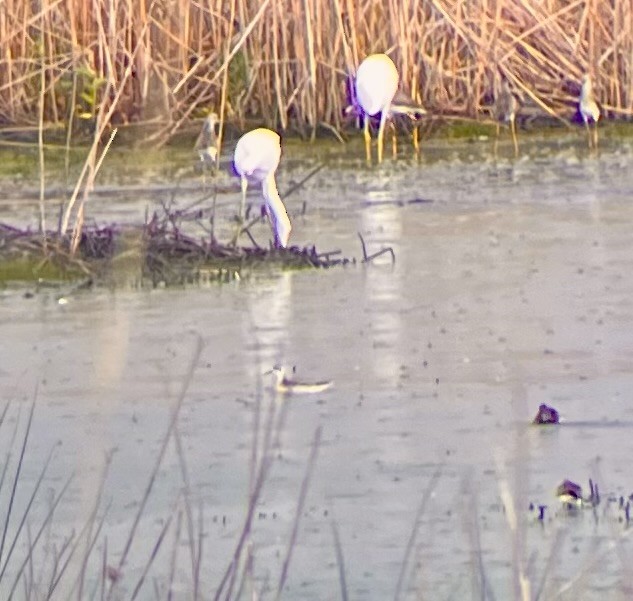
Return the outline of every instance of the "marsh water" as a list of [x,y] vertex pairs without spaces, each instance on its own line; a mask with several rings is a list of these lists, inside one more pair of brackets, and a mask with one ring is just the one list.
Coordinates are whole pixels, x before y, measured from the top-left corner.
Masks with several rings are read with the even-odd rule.
[[[294,226],[292,242],[361,258],[360,231],[370,253],[391,246],[396,262],[385,254],[369,264],[310,271],[256,271],[230,283],[155,289],[137,282],[88,290],[42,287],[8,284],[0,294],[0,392],[10,405],[0,431],[3,455],[12,449],[9,474],[14,471],[31,400],[37,401],[9,531],[14,531],[50,451],[53,455],[29,519],[31,539],[67,477],[75,475],[45,534],[47,549],[37,552],[30,574],[47,565],[69,535],[79,536],[99,496],[104,522],[89,562],[85,597],[99,586],[101,564],[117,566],[161,450],[181,390],[186,387],[176,426],[181,452],[172,435],[119,579],[120,598],[130,598],[165,524],[172,521],[137,599],[167,598],[170,579],[175,599],[190,599],[193,579],[184,515],[191,508],[196,542],[201,544],[200,599],[213,598],[241,535],[269,415],[276,419],[269,450],[271,461],[249,532],[243,598],[274,598],[291,547],[282,596],[287,599],[409,599],[520,598],[521,585],[533,599],[626,599],[632,594],[631,541],[620,498],[633,494],[633,142],[606,138],[597,154],[588,152],[580,133],[524,140],[520,159],[504,143],[494,157],[490,141],[427,143],[419,162],[403,147],[399,160],[368,169],[360,145],[288,143],[277,179],[286,190],[319,162],[325,167],[286,200]],[[186,207],[219,183],[234,189],[217,196],[219,228],[239,204],[239,186],[227,172],[204,182],[192,171],[190,151],[170,150],[146,160],[125,159],[104,173],[87,213],[100,223],[139,221],[169,198]],[[0,219],[19,226],[37,223],[36,180],[6,175]],[[263,373],[280,363],[304,380],[334,379],[334,387],[320,394],[279,396]],[[565,478],[580,483],[588,495],[588,478],[599,484],[602,502],[594,508],[569,511],[555,497],[556,488]],[[555,406],[564,418],[558,427],[530,426],[541,402]],[[82,568],[72,563],[57,592],[66,599]],[[252,232],[265,244],[269,230],[263,224]],[[7,572],[17,574],[23,555],[13,557]],[[0,498],[6,513],[9,485],[5,483]],[[188,377],[199,339],[204,346]],[[5,597],[14,579],[0,579]],[[107,456],[111,462],[100,490]],[[539,521],[537,505],[547,506]]]

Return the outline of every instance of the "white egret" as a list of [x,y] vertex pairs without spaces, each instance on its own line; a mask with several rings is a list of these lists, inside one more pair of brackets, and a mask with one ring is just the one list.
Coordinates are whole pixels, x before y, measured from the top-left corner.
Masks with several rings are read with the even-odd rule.
[[[591,77],[588,74],[583,77],[581,90],[579,98],[579,111],[587,130],[589,148],[593,147],[597,149],[598,143],[598,131],[597,126],[600,116],[600,109],[595,99]],[[590,127],[590,122],[594,124],[594,132],[592,137]]]
[[216,161],[218,152],[217,143],[217,136],[216,127],[219,122],[218,116],[215,112],[211,112],[204,120],[201,131],[197,138],[193,149],[198,153],[203,164],[207,165]]
[[367,161],[371,163],[371,138],[369,130],[369,116],[380,114],[380,121],[377,138],[378,152],[378,163],[382,163],[384,140],[384,131],[387,119],[394,113],[398,113],[418,116],[427,113],[422,107],[414,104],[408,99],[404,99],[402,93],[397,97],[399,78],[397,69],[392,59],[385,54],[380,53],[367,56],[358,67],[355,82],[356,99],[363,112],[364,122],[364,133]]
[[333,381],[306,382],[302,382],[288,378],[281,366],[276,366],[265,374],[273,374],[275,383],[274,387],[277,392],[291,394],[319,393],[324,391],[333,386]]
[[245,204],[249,178],[262,183],[262,189],[265,209],[271,224],[274,236],[274,243],[276,247],[286,248],[291,230],[291,224],[276,186],[275,175],[281,156],[280,138],[278,134],[266,128],[258,128],[246,133],[238,140],[234,153],[234,169],[241,179],[242,196],[240,210],[240,220],[244,219]]
[[518,104],[517,99],[513,93],[507,80],[503,76],[501,80],[499,92],[495,100],[495,115],[497,122],[495,149],[497,144],[500,133],[500,123],[508,123],[513,140],[515,156],[518,156],[519,152],[518,141],[516,131],[516,115],[518,108]]

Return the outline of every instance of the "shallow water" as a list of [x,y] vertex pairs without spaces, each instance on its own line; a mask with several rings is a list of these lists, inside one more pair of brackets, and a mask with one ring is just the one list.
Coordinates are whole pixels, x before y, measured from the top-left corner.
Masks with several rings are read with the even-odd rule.
[[[28,299],[18,286],[0,291],[0,392],[11,403],[0,440],[5,454],[19,411],[21,432],[37,384],[37,405],[18,495],[22,508],[51,448],[59,441],[32,519],[34,531],[49,497],[73,471],[77,475],[56,514],[49,538],[57,544],[74,529],[78,533],[93,506],[108,451],[114,450],[103,494],[109,512],[91,564],[93,583],[107,542],[108,563],[116,565],[152,470],[199,336],[205,344],[182,406],[178,426],[190,483],[189,498],[196,522],[201,509],[204,534],[201,585],[204,599],[214,594],[241,531],[247,507],[256,419],[261,446],[269,406],[283,423],[272,449],[273,462],[256,512],[252,535],[253,587],[271,597],[279,581],[315,430],[323,430],[286,582],[285,599],[321,599],[342,597],[332,523],[338,528],[348,596],[357,599],[406,598],[518,598],[518,572],[529,578],[533,598],[627,598],[631,593],[631,541],[621,510],[607,498],[631,495],[633,314],[633,145],[607,139],[598,155],[587,154],[580,135],[525,141],[521,159],[511,160],[505,143],[494,159],[489,142],[428,144],[420,163],[406,157],[370,170],[363,165],[361,146],[287,147],[278,183],[283,191],[321,160],[326,167],[288,199],[295,242],[360,257],[359,231],[372,252],[391,245],[397,261],[385,255],[370,265],[311,272],[257,273],[231,284],[181,289],[45,290]],[[96,196],[88,211],[97,221],[138,220],[179,181],[184,206],[201,196],[200,180],[185,170],[191,155],[170,151],[163,181],[157,168],[146,178],[146,191],[133,188],[118,169],[115,192]],[[128,599],[165,521],[184,509],[182,469],[172,440],[146,507],[120,583]],[[297,377],[335,380],[335,387],[319,395],[275,398],[262,374],[277,363],[297,367]],[[566,477],[586,487],[589,476],[599,483],[603,499],[595,511],[565,512],[555,498],[555,488]],[[154,598],[153,587],[166,585],[176,525],[174,521],[140,598]],[[24,225],[36,212],[36,203],[17,195],[4,201],[0,219]],[[175,598],[190,598],[189,544],[180,542]],[[554,405],[566,421],[558,428],[528,426],[542,402]],[[225,222],[238,202],[238,185],[233,193],[217,196]],[[548,505],[543,523],[528,504]],[[263,224],[255,235],[264,243],[269,232]],[[6,505],[7,484],[0,493],[1,508]],[[0,579],[2,591],[14,582]]]

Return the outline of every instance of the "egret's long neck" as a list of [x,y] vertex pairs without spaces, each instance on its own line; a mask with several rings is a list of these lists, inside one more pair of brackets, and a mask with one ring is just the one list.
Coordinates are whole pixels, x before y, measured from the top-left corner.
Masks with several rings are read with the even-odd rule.
[[278,369],[274,369],[273,372],[274,377],[275,381],[275,386],[278,387],[281,385],[284,379],[284,374],[283,370]]
[[581,98],[584,102],[588,102],[593,100],[593,92],[592,81],[589,79],[584,79],[581,90]]
[[262,182],[262,189],[268,212],[274,232],[275,238],[275,244],[283,248],[287,246],[288,239],[291,231],[291,224],[287,214],[286,209],[279,195],[276,185],[274,174],[270,173]]

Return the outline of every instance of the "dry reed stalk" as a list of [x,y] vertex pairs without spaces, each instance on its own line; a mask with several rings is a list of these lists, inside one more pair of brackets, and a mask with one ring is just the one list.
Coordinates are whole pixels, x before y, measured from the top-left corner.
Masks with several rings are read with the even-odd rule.
[[333,536],[336,559],[338,571],[339,582],[341,590],[341,597],[342,601],[348,601],[349,596],[348,596],[344,558],[337,525],[333,518],[331,521],[331,527]]
[[[104,158],[108,151],[118,130],[114,129],[98,161],[95,161],[95,157],[98,141],[96,137],[88,157],[84,165],[88,174],[86,180],[83,190],[83,195],[78,208],[71,238],[70,253],[72,257],[75,253],[79,244],[84,223],[84,217],[85,205],[90,193],[94,188],[94,182]],[[70,212],[74,203],[72,201],[78,197],[74,194],[68,207],[63,223],[67,228],[67,221],[70,216]],[[61,231],[66,233],[66,228]],[[78,192],[79,188],[74,188]],[[82,174],[86,172],[82,171]]]
[[39,193],[39,230],[42,234],[44,238],[44,247],[46,244],[46,223],[45,200],[45,168],[44,145],[43,133],[44,129],[44,114],[45,92],[45,68],[42,60],[40,71],[40,87],[39,104],[38,127],[38,148],[39,170],[39,182],[40,186]]
[[[221,102],[239,124],[254,119],[285,128],[310,126],[312,133],[319,122],[337,129],[346,100],[342,92],[345,79],[368,53],[390,51],[400,70],[403,90],[444,113],[475,119],[487,111],[498,68],[529,100],[529,110],[568,119],[575,109],[579,80],[585,72],[593,72],[596,89],[610,116],[633,115],[633,8],[629,2],[606,3],[593,0],[496,0],[422,0],[273,0],[233,0],[232,6],[220,0],[174,0],[173,19],[161,5],[154,16],[153,5],[129,0],[96,0],[91,4],[76,0],[46,0],[39,4],[18,0],[5,0],[0,6],[0,117],[11,123],[36,124],[40,119],[37,103],[40,86],[34,84],[42,62],[45,66],[44,122],[70,119],[69,110],[87,83],[80,78],[74,91],[70,83],[82,67],[107,80],[110,94],[121,91],[115,113],[125,122],[147,109],[150,75],[164,86],[171,110],[163,115],[159,141],[164,142],[200,108]],[[102,89],[100,101],[111,107],[112,100]],[[135,76],[125,76],[130,68]]]
[[[219,164],[222,148],[227,99],[229,70],[227,61],[227,67],[224,71],[221,89],[221,95],[219,117],[219,128],[216,145],[217,149],[216,162],[216,166]],[[230,0],[229,22],[228,23],[229,31],[233,31],[233,26],[236,10],[236,0]],[[230,55],[231,47],[230,49],[231,35],[226,35],[225,59],[225,63]]]
[[[10,521],[17,488],[27,445],[31,429],[34,412],[37,396],[37,388],[31,406],[18,461],[12,487],[6,512],[0,545],[0,566],[4,558],[4,568],[8,560],[3,556],[6,538]],[[17,421],[16,426],[17,429]]]
[[51,461],[55,447],[53,447],[50,451],[38,478],[25,508],[22,508],[22,518],[13,536],[13,539],[9,547],[5,561],[0,572],[0,582],[2,580],[21,533],[26,524],[28,529],[27,522],[31,509],[41,485],[43,481]]
[[406,547],[404,557],[401,565],[394,595],[394,601],[398,601],[403,590],[405,580],[405,576],[409,567],[411,555],[414,549],[415,543],[421,524],[421,520],[438,482],[444,465],[440,465],[433,474],[423,492],[415,517]]
[[321,441],[322,431],[322,426],[319,426],[315,432],[306,469],[299,493],[296,510],[285,558],[283,562],[278,584],[276,598],[280,599],[284,588],[294,548],[296,544],[301,517],[303,515],[305,502]]
[[162,545],[163,540],[169,529],[173,516],[173,511],[167,519],[152,550],[147,562],[130,598],[132,601],[137,598],[140,591],[146,579],[150,569]]
[[69,487],[72,481],[74,476],[70,476],[66,481],[60,493],[54,498],[49,510],[35,536],[30,541],[26,555],[18,569],[12,586],[8,595],[8,599],[12,599],[15,591],[22,578],[22,575],[27,564],[32,561],[32,556],[42,534],[52,520],[54,513]]
[[[188,537],[193,583],[193,600],[197,601],[199,594],[198,586],[199,582],[198,578],[201,561],[201,544],[197,550],[195,543],[196,539],[192,508],[191,507],[191,489],[189,473],[180,435],[179,428],[174,428],[174,437],[184,488],[183,494],[184,498],[185,513],[187,522]],[[180,532],[180,514],[176,531]],[[179,533],[176,538],[176,542],[175,547],[177,547],[179,539]],[[174,557],[176,552],[174,548]]]
[[[141,47],[144,34],[151,21],[147,20],[141,28],[141,34],[128,58],[129,62],[119,83],[118,88],[109,103],[101,102],[97,116],[93,142],[62,220],[60,229],[60,233],[66,233],[74,205],[77,199],[82,183],[84,187],[84,193],[77,214],[72,236],[71,255],[75,252],[79,241],[83,224],[84,205],[92,188],[100,166],[116,134],[116,128],[111,134],[108,142],[98,162],[96,156],[99,143],[106,128],[110,125],[112,117],[125,90],[125,85],[132,75],[132,65]],[[116,82],[113,82],[114,62],[106,46],[100,47],[103,52],[104,60],[112,69],[104,95],[106,99],[111,89],[116,89]],[[97,18],[101,40],[107,41],[103,23],[99,14]],[[149,15],[155,3],[153,0],[148,10]]]
[[[186,374],[183,380],[181,389],[172,412],[156,461],[151,473],[142,498],[140,502],[124,547],[118,562],[117,569],[120,571],[125,563],[129,552],[134,541],[137,529],[146,506],[163,460],[169,443],[176,428],[180,412],[192,380],[204,346],[201,338],[197,338],[196,345],[193,355]],[[107,599],[110,599],[114,593],[115,585],[113,580],[107,594]],[[162,541],[162,534],[156,546],[159,546]]]

